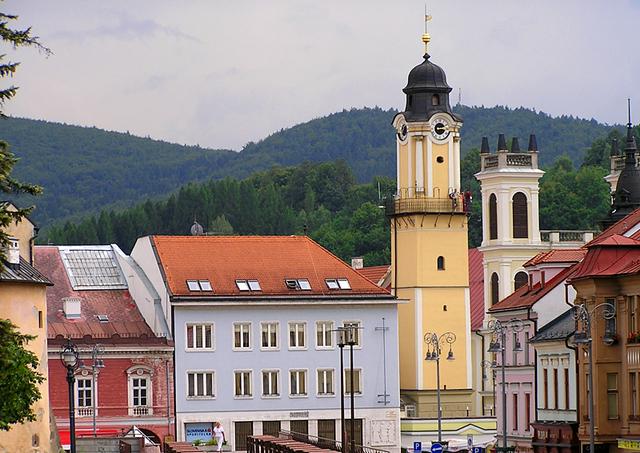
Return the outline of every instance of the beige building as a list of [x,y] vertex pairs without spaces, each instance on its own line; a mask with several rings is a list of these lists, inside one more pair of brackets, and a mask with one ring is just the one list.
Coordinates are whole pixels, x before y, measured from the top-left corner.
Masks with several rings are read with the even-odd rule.
[[[37,421],[13,425],[9,431],[0,431],[0,453],[15,453],[19,452],[38,453],[45,453],[58,450],[52,447],[50,423],[49,396],[47,377],[46,293],[46,287],[52,284],[32,266],[32,246],[36,231],[35,225],[28,219],[23,219],[23,221],[10,226],[7,231],[11,238],[3,270],[0,274],[0,318],[9,320],[18,327],[22,334],[32,335],[37,337],[26,346],[37,356],[39,363],[38,371],[45,379],[39,386],[42,398],[35,403],[33,408]],[[16,209],[13,205],[9,204],[9,209]]]

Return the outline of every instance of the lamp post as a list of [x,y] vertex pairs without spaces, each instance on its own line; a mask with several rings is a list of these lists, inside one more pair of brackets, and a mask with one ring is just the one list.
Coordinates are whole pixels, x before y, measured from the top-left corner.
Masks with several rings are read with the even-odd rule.
[[96,377],[97,369],[105,368],[104,361],[97,356],[105,351],[103,349],[98,343],[92,349],[92,412],[92,416],[93,438],[97,437],[96,417],[97,407],[97,403],[96,399],[97,395],[96,388]]
[[[520,319],[514,318],[506,322],[502,322],[496,319],[490,320],[488,324],[489,330],[493,331],[493,338],[489,347],[488,352],[497,353],[501,353],[501,362],[502,418],[503,444],[501,449],[503,453],[507,452],[507,414],[505,366],[506,368],[506,333],[509,329],[515,332],[519,332],[524,329],[524,325]],[[524,351],[521,344],[517,338],[513,347],[513,352],[519,352]]]
[[76,346],[69,337],[60,354],[61,361],[67,370],[67,376],[69,399],[69,412],[70,434],[70,453],[76,453],[75,436],[75,423],[74,392],[74,382],[75,380],[74,373],[78,366],[78,358],[79,354]]
[[346,330],[344,327],[340,327],[336,330],[338,339],[337,343],[339,348],[340,354],[340,399],[341,421],[341,432],[342,452],[346,452],[345,445],[346,434],[345,423],[344,393],[344,369],[343,350],[346,343]]
[[427,352],[425,360],[429,360],[436,361],[437,410],[438,432],[438,442],[442,443],[442,412],[440,386],[440,366],[441,346],[445,344],[445,343],[449,345],[449,350],[447,356],[447,360],[454,360],[454,356],[452,350],[452,345],[456,340],[456,335],[452,332],[446,332],[439,336],[435,333],[427,332],[424,336],[424,340],[427,345]]
[[[586,345],[589,359],[588,385],[589,429],[589,453],[595,453],[594,404],[593,372],[592,345],[592,320],[593,316],[599,309],[603,309],[602,314],[602,318],[606,320],[613,319],[616,313],[615,306],[609,303],[603,303],[596,305],[590,312],[584,304],[580,305],[574,305],[574,316],[576,320],[581,321],[584,330],[577,330],[574,335],[574,340],[576,344]],[[605,331],[605,336],[612,333]]]
[[492,396],[493,400],[491,416],[495,416],[496,392],[496,381],[495,383],[496,375],[496,371],[497,363],[494,361],[482,360],[480,365],[482,369],[482,378],[483,382],[487,381],[488,377],[485,370],[487,369],[491,369],[492,375]]

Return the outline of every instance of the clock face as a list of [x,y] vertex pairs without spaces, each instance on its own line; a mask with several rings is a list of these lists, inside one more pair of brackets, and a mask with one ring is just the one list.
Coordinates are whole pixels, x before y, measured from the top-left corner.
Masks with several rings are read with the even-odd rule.
[[398,139],[401,141],[405,141],[408,135],[408,128],[406,124],[403,124],[397,133]]
[[450,132],[448,123],[443,119],[440,118],[435,120],[432,124],[432,134],[435,139],[440,140],[447,138]]

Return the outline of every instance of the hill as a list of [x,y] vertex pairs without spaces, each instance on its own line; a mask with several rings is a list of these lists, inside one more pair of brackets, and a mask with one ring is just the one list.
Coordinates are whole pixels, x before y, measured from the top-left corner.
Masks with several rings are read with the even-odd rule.
[[[0,138],[10,143],[14,153],[22,159],[14,171],[18,178],[45,186],[45,195],[35,200],[38,206],[32,218],[43,226],[61,220],[80,217],[107,207],[125,207],[148,198],[156,198],[174,191],[186,183],[228,177],[242,178],[277,165],[295,165],[307,161],[314,162],[346,160],[358,182],[370,181],[375,176],[395,176],[395,139],[390,123],[396,111],[376,108],[346,110],[307,122],[275,133],[257,143],[249,143],[240,152],[206,149],[195,146],[185,146],[88,127],[81,127],[35,120],[13,118],[0,122]],[[483,135],[489,135],[494,143],[498,133],[504,132],[508,136],[519,136],[524,142],[531,131],[537,134],[543,164],[549,164],[562,154],[568,154],[576,164],[582,161],[584,151],[595,139],[606,135],[612,128],[594,121],[564,116],[558,118],[523,108],[516,109],[456,106],[455,110],[466,120],[462,135],[463,154],[478,146]]]

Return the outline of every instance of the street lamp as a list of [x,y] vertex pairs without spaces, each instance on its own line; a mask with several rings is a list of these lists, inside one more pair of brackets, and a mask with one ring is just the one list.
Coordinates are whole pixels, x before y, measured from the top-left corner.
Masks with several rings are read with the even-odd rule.
[[75,436],[75,424],[74,393],[74,382],[75,380],[74,373],[79,364],[78,358],[79,354],[76,346],[69,337],[60,354],[61,361],[67,370],[67,376],[66,376],[68,384],[69,400],[70,446],[70,453],[76,453]]
[[436,361],[437,408],[438,432],[438,442],[442,443],[442,418],[440,386],[440,366],[441,346],[445,344],[445,343],[449,345],[449,350],[447,354],[447,360],[454,360],[452,345],[456,340],[456,335],[452,332],[446,332],[439,336],[435,333],[428,333],[430,332],[424,334],[424,340],[427,345],[427,352],[425,360]]
[[97,356],[105,351],[103,349],[100,344],[95,344],[92,349],[92,413],[93,435],[94,438],[97,437],[96,420],[97,404],[96,397],[97,399],[96,384],[96,375],[97,369],[105,368],[104,361]]
[[[524,326],[521,320],[514,318],[504,323],[496,319],[490,320],[488,324],[489,330],[493,331],[493,337],[489,347],[488,352],[497,353],[501,353],[502,414],[503,442],[502,449],[503,453],[507,451],[507,414],[505,369],[506,365],[506,331],[511,330],[517,333],[523,330]],[[513,352],[519,352],[523,351],[522,345],[517,337],[513,347]]]
[[[592,352],[592,318],[598,309],[603,309],[602,318],[606,320],[613,319],[616,313],[615,306],[609,303],[602,303],[597,305],[590,311],[587,309],[585,304],[578,305],[574,305],[574,318],[582,322],[583,330],[577,330],[574,335],[574,343],[587,346],[589,361],[588,385],[589,423],[589,453],[595,453],[594,411],[593,367]],[[605,342],[607,335],[612,332],[605,332]]]
[[[494,361],[482,360],[480,365],[482,369],[482,377],[483,383],[489,379],[486,372],[487,369],[491,369],[492,377],[492,396],[493,400],[491,416],[495,416],[496,392],[496,372],[497,364],[495,360]],[[483,385],[483,391],[484,389],[484,383]],[[483,409],[483,415],[484,413],[484,407]]]
[[350,346],[350,419],[350,449],[351,453],[355,453],[355,418],[354,391],[353,352],[354,346],[357,342],[357,331],[358,327],[355,325],[346,325],[338,328],[338,345],[340,349],[341,386],[341,411],[342,441],[343,453],[345,450],[345,437],[346,432],[345,428],[344,399],[344,381],[343,349],[345,344]]

